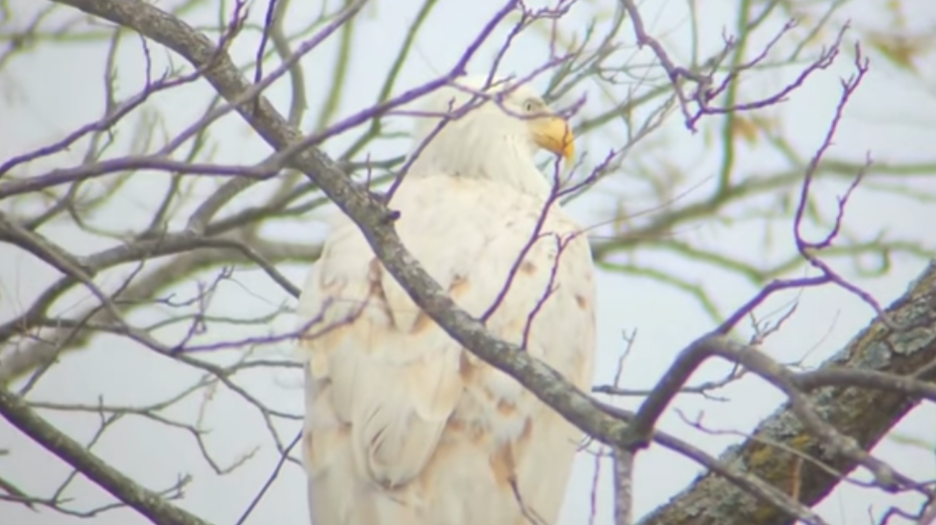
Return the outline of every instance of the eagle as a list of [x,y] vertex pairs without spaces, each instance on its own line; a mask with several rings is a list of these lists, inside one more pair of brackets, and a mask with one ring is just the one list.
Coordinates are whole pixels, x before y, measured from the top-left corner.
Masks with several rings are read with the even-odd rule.
[[[424,313],[386,270],[354,223],[340,215],[324,242],[322,254],[307,276],[297,310],[300,333],[298,348],[305,370],[305,416],[301,447],[307,477],[309,510],[313,525],[552,525],[557,521],[582,433],[511,377],[474,356]],[[394,226],[404,246],[462,309],[481,321],[491,333],[541,360],[583,390],[592,380],[595,339],[594,264],[585,233],[560,206],[553,185],[533,161],[540,148],[571,160],[574,150],[569,124],[526,84],[513,81],[486,82],[486,77],[461,77],[432,92],[419,116],[408,170],[387,204],[399,214]]]

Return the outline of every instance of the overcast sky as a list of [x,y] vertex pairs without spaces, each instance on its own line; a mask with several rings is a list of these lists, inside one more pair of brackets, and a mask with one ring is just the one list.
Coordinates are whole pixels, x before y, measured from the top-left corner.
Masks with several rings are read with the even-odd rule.
[[[258,446],[262,449],[233,474],[215,477],[187,433],[131,417],[109,429],[93,451],[154,490],[170,486],[180,474],[195,477],[181,505],[215,524],[233,524],[277,463],[267,430],[253,408],[223,389],[210,404],[203,424],[213,430],[207,439],[212,456],[223,465]],[[67,46],[47,47],[12,60],[0,75],[0,160],[47,143],[100,116],[105,45],[72,43]],[[711,318],[685,294],[646,278],[602,273],[598,288],[599,345],[596,384],[610,381],[625,344],[621,333],[638,330],[638,338],[626,362],[623,384],[631,388],[651,387],[683,346],[712,328]],[[932,123],[936,116],[936,98],[878,62],[850,105],[832,152],[839,157],[858,158],[868,149],[878,162],[934,159]],[[192,383],[197,374],[117,338],[101,337],[86,351],[69,356],[40,382],[32,396],[38,400],[94,403],[99,395],[112,404],[145,403],[164,398]],[[873,317],[873,311],[843,290],[830,287],[803,293],[796,315],[763,348],[778,360],[816,365],[837,351]],[[681,396],[662,419],[661,426],[716,455],[783,402],[780,394],[750,378],[720,392],[728,401],[720,402]],[[350,71],[351,88],[344,93],[338,116],[350,115],[374,99],[384,75],[421,3],[413,0],[396,0],[367,8],[360,19]],[[501,2],[444,0],[420,37],[398,85],[399,92],[449,68]],[[855,231],[887,229],[892,236],[936,247],[933,210],[905,199],[859,188],[848,208],[847,222]],[[825,132],[840,89],[839,76],[851,74],[849,56],[814,77],[782,107],[786,133],[802,152],[817,147]],[[694,463],[653,447],[637,457],[635,481],[635,515],[645,514],[685,487],[699,471]],[[0,423],[0,449],[11,449],[11,455],[0,457],[0,473],[29,492],[48,493],[69,469],[4,423]],[[17,315],[56,274],[24,252],[0,244],[0,322]],[[677,115],[660,131],[671,163],[681,168],[694,167],[676,191],[712,189],[712,173],[719,160],[706,136],[687,132]],[[683,233],[730,256],[757,261],[778,261],[792,249],[788,228],[776,229],[775,249],[758,253],[762,228],[715,225]],[[289,300],[286,294],[259,271],[237,272],[238,286],[221,287],[212,310],[219,315],[260,315]],[[301,469],[289,464],[247,523],[306,524],[305,481]],[[642,261],[703,283],[725,313],[755,294],[756,288],[735,275],[716,271],[700,274],[702,267],[673,256],[654,255]],[[844,484],[818,507],[831,524],[867,523],[890,504],[911,501]],[[94,219],[99,224],[139,228],[148,220],[153,196],[161,194],[165,179],[133,180],[120,200]],[[683,2],[646,3],[643,12],[650,31],[662,37],[677,59],[688,58],[690,20]],[[213,131],[217,163],[257,162],[269,153],[269,147],[234,116]],[[885,305],[901,294],[926,265],[922,259],[897,255],[886,277],[860,278],[849,263],[837,267]],[[241,376],[238,382],[277,408],[298,413],[303,405],[299,375],[279,371]],[[162,113],[167,136],[182,129],[199,116],[211,89],[199,84],[158,97],[151,106]],[[904,472],[922,479],[936,479],[936,459],[931,452],[886,437],[874,452]],[[561,523],[571,525],[589,522],[595,458],[582,454],[570,486]],[[704,55],[722,44],[722,28],[733,27],[736,1],[710,0],[700,12],[699,37]],[[143,70],[139,40],[127,37],[119,50],[119,95],[128,96],[141,87]],[[310,101],[322,100],[321,78],[331,76],[335,48],[332,41],[304,58]],[[61,525],[79,522],[76,518],[0,503],[0,523]],[[895,432],[934,446],[936,409],[926,404],[897,426]],[[592,223],[606,203],[596,193],[613,190],[626,197],[630,184],[625,173],[571,206],[582,223]],[[504,61],[503,71],[527,72],[542,60],[542,40],[521,37]],[[93,253],[113,242],[81,235],[60,224],[45,233],[78,254]],[[265,232],[268,236],[298,243],[319,240],[322,227],[310,217]],[[50,412],[49,419],[77,439],[87,441],[95,429],[95,418]],[[859,24],[879,24],[880,1],[856,0],[842,9]],[[737,172],[756,173],[783,166],[779,159],[740,151]],[[578,5],[564,23],[570,31],[614,5],[606,0]],[[918,1],[906,11],[915,27],[935,27],[936,6]],[[608,468],[602,467],[596,524],[611,523]],[[294,2],[287,27],[304,25],[317,14],[319,2]],[[791,78],[798,70],[787,69],[744,84],[754,94]],[[90,508],[108,497],[83,480],[69,493]],[[144,518],[123,509],[93,518],[100,525],[145,523]],[[238,63],[251,59],[257,42],[255,33],[245,33],[230,50]],[[841,184],[824,184],[814,194],[822,206],[833,211]],[[200,397],[167,411],[173,417],[190,420],[197,414]],[[279,82],[268,94],[282,112],[288,107],[288,82]],[[82,148],[33,169],[75,165]],[[617,139],[611,132],[588,143],[598,157]],[[213,23],[218,15],[211,9],[186,14],[189,23]],[[707,434],[691,429],[679,416],[702,420],[707,428],[734,433]],[[372,152],[375,158],[402,153],[406,143],[397,141]],[[588,83],[585,112],[596,112],[602,95]],[[280,269],[295,283],[302,283],[307,268],[286,264]],[[482,72],[497,48],[488,45],[473,64],[473,72]],[[17,18],[35,9],[32,2],[13,0],[12,11]],[[134,323],[160,319],[160,312],[141,311],[128,316]],[[706,366],[693,380],[719,377],[725,366]],[[351,138],[339,137],[324,146],[331,153],[340,152]],[[168,65],[166,52],[154,45],[152,55],[159,68]],[[912,180],[907,187],[936,189],[936,180]],[[290,330],[292,316],[280,316],[272,328]],[[289,442],[299,424],[281,425],[283,439]],[[259,21],[266,4],[257,3],[252,19]],[[631,44],[634,36],[627,30],[619,38]],[[234,203],[235,208],[252,200],[248,194]],[[402,118],[394,123],[402,132],[408,124]],[[639,400],[624,400],[623,406],[634,408]],[[775,34],[766,28],[759,43]]]

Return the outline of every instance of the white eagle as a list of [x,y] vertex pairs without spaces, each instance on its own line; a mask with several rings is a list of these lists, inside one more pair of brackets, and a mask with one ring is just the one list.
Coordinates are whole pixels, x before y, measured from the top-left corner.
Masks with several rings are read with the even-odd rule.
[[[306,363],[306,408],[303,453],[308,479],[309,507],[313,525],[485,525],[556,524],[581,433],[512,378],[472,355],[420,310],[378,260],[357,227],[344,216],[326,239],[322,255],[308,276],[299,305],[299,323],[305,330],[299,350]],[[573,150],[569,126],[528,87],[501,82],[486,90],[488,97],[477,97],[485,79],[469,77],[433,92],[424,111],[455,116],[422,148],[388,206],[401,214],[394,225],[404,245],[462,309],[482,320],[494,335],[524,348],[585,390],[592,380],[595,333],[593,262],[586,236],[550,196],[552,186],[533,162],[540,147],[570,159]],[[440,118],[423,117],[417,127],[415,141],[418,146],[437,128]],[[474,99],[474,108],[461,114],[458,109]]]

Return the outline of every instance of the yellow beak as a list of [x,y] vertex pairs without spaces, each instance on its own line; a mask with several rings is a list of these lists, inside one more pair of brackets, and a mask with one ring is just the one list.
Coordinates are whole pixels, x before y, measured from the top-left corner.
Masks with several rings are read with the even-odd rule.
[[571,162],[575,152],[574,147],[574,137],[566,120],[557,116],[551,116],[534,119],[531,122],[532,132],[534,141],[538,146],[564,158],[566,162]]

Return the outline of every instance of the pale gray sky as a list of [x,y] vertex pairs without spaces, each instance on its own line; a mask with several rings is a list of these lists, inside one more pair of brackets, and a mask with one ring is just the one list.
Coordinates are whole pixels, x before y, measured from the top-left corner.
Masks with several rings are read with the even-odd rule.
[[[214,476],[189,435],[151,422],[128,418],[111,429],[93,449],[101,457],[153,489],[170,486],[180,474],[195,477],[181,505],[215,524],[233,524],[272,470],[277,458],[257,411],[225,390],[213,399],[205,419],[212,456],[223,465],[259,445],[263,449],[231,475]],[[101,115],[104,45],[48,46],[12,61],[0,76],[0,160],[42,145]],[[683,346],[713,327],[708,316],[684,294],[644,278],[602,273],[599,284],[599,354],[596,383],[608,383],[625,344],[620,334],[636,329],[639,337],[625,365],[624,384],[631,388],[651,387]],[[831,154],[856,159],[869,149],[877,161],[933,160],[936,98],[878,60],[849,107]],[[45,377],[33,393],[35,400],[94,403],[99,395],[112,404],[146,403],[163,398],[195,381],[197,374],[119,339],[100,336],[89,351],[71,355]],[[764,347],[776,359],[816,364],[830,356],[873,317],[873,310],[843,290],[830,287],[804,292],[796,315]],[[661,427],[715,454],[742,438],[735,435],[711,435],[691,429],[680,419],[677,410],[715,430],[747,431],[779,405],[782,396],[760,382],[748,378],[724,390],[725,403],[680,396],[661,421]],[[362,15],[350,71],[352,88],[345,92],[339,115],[348,115],[371,102],[420,4],[414,0],[375,3]],[[447,69],[502,2],[444,0],[429,22],[400,78],[399,92]],[[839,77],[852,73],[849,55],[813,78],[787,102],[763,114],[783,114],[784,132],[801,151],[812,151],[822,140],[839,93]],[[936,246],[932,225],[936,215],[922,204],[860,188],[849,204],[846,223],[856,231],[886,228],[892,236]],[[688,133],[677,114],[659,131],[669,164],[688,170],[688,178],[673,192],[711,190],[719,155],[717,137]],[[635,479],[635,513],[642,516],[684,488],[700,470],[694,463],[653,447],[638,456]],[[46,492],[58,484],[69,468],[0,422],[0,446],[13,452],[0,459],[0,471],[28,491]],[[0,322],[16,314],[48,283],[54,273],[25,253],[0,244]],[[714,225],[681,233],[731,256],[757,261],[779,261],[793,250],[788,223],[773,229],[775,249],[759,254],[761,227]],[[237,273],[238,286],[222,287],[212,307],[217,315],[261,315],[288,297],[258,270]],[[688,263],[672,255],[637,253],[638,260],[702,281],[726,313],[756,293],[756,288],[735,276]],[[306,524],[305,479],[299,468],[289,464],[247,523]],[[876,516],[890,504],[916,501],[844,484],[819,506],[819,512],[833,524],[870,523],[869,507]],[[650,31],[662,38],[677,60],[689,57],[690,22],[684,2],[644,3],[643,12]],[[153,194],[162,194],[163,177],[134,179],[119,202],[94,219],[100,223],[138,229],[149,219]],[[269,147],[233,115],[214,129],[215,161],[226,164],[255,162],[269,154]],[[197,120],[211,89],[202,83],[160,95],[151,106],[162,113],[167,136]],[[896,255],[886,277],[862,279],[848,263],[837,268],[886,305],[900,294],[926,264],[920,259]],[[302,400],[299,376],[282,372],[240,376],[239,383],[281,410],[300,411]],[[906,473],[924,479],[936,478],[934,453],[885,438],[874,452]],[[588,523],[594,458],[583,455],[578,462],[563,512],[562,524]],[[699,38],[703,55],[722,46],[722,29],[733,27],[736,1],[711,0],[700,13]],[[142,86],[143,63],[139,40],[127,37],[119,50],[119,94],[130,95]],[[336,39],[304,58],[312,107],[324,97],[318,79],[331,75]],[[894,431],[932,445],[936,439],[936,409],[926,404],[907,417]],[[79,523],[77,518],[0,503],[1,523],[60,525]],[[527,72],[543,59],[542,40],[529,36],[519,38],[501,70]],[[78,254],[93,253],[111,242],[77,234],[65,224],[48,229],[47,235]],[[738,173],[754,175],[786,166],[781,159],[744,149],[738,153]],[[742,88],[751,98],[792,79],[798,67],[752,75]],[[320,239],[321,227],[305,218],[266,233],[295,243]],[[79,440],[88,440],[95,427],[94,418],[51,412],[48,419]],[[858,24],[878,24],[879,2],[855,0],[842,10]],[[564,24],[570,31],[599,12],[611,12],[611,0],[578,4]],[[602,468],[596,524],[611,523],[608,468]],[[591,222],[607,201],[591,194],[571,207],[583,223]],[[936,6],[919,1],[907,10],[916,27],[934,27]],[[101,491],[83,480],[69,493],[89,507],[108,500]],[[245,33],[230,50],[239,63],[251,59],[257,46],[256,33]],[[123,509],[93,518],[97,525],[145,523],[143,518]],[[831,214],[843,184],[817,184],[816,199]],[[585,149],[599,157],[623,135],[623,129],[592,138]],[[297,28],[314,17],[318,8],[295,2],[289,18]],[[597,189],[627,195],[633,184],[624,172]],[[288,83],[279,81],[267,94],[283,112],[288,106]],[[83,151],[78,148],[33,169],[75,165]],[[199,409],[197,397],[168,412],[179,419],[192,419]],[[152,44],[156,69],[184,62]],[[189,23],[213,23],[218,15],[209,9],[186,14]],[[587,84],[589,100],[582,111],[595,113],[602,103],[600,92]],[[372,151],[374,157],[401,153],[406,143],[400,140]],[[473,64],[475,72],[489,64],[496,47],[487,45]],[[285,265],[280,269],[296,283],[301,283],[307,268]],[[32,2],[12,0],[12,12],[19,16],[35,9]],[[693,379],[716,378],[726,367],[709,365]],[[353,137],[342,136],[325,145],[325,151],[339,152]],[[160,319],[160,312],[140,311],[128,317],[137,322]],[[921,178],[907,182],[908,187],[936,189],[936,180]],[[291,330],[292,316],[281,316],[272,328]],[[282,437],[287,442],[300,424],[283,425]],[[259,21],[266,3],[257,3],[252,18]],[[628,25],[618,38],[633,42]],[[251,201],[249,193],[235,201],[239,207]],[[107,275],[111,286],[123,270]],[[60,305],[77,304],[85,292]],[[403,132],[408,123],[398,118],[395,125]],[[623,406],[635,408],[638,400],[624,400]],[[775,34],[764,29],[761,44]],[[201,185],[197,191],[206,195],[212,186]]]

